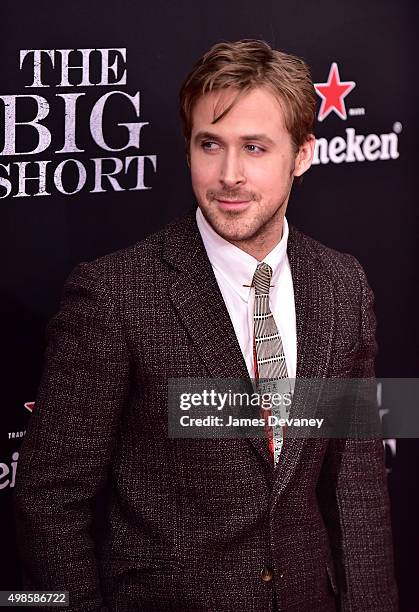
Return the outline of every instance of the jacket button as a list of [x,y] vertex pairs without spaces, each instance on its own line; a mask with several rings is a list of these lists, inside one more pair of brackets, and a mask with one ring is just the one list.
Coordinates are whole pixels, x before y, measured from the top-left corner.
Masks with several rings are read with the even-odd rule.
[[261,577],[262,581],[266,582],[270,582],[273,578],[274,573],[272,568],[268,566],[266,566],[262,569],[261,573]]

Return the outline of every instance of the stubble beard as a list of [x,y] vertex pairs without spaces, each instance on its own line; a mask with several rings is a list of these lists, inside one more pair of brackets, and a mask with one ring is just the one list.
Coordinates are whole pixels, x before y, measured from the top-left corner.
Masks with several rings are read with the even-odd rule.
[[260,204],[260,200],[253,200],[249,209],[244,212],[238,211],[219,211],[215,202],[206,200],[207,206],[201,208],[203,215],[214,230],[224,239],[240,248],[242,248],[248,244],[258,242],[263,243],[270,233],[276,227],[281,228],[283,219],[285,213],[284,209],[288,200],[289,194],[284,198],[278,205],[272,213],[263,215],[263,208]]

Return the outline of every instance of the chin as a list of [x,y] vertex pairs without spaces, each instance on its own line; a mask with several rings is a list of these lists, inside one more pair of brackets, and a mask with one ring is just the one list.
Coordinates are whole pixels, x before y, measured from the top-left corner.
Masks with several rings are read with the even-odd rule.
[[209,223],[212,227],[220,236],[229,241],[239,241],[251,239],[259,230],[262,225],[260,218],[255,219],[253,214],[246,217],[245,213],[238,212],[236,213],[232,211],[222,214],[211,209],[205,208],[201,208],[202,212]]
[[219,223],[212,224],[213,228],[220,236],[229,241],[237,242],[251,239],[257,232],[257,228],[250,228],[247,226],[243,227],[238,227],[238,224],[233,222],[221,222]]

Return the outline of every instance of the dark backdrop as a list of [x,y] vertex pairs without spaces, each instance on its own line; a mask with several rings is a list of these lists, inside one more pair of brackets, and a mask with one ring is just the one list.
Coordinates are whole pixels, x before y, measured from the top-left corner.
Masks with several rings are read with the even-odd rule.
[[[45,324],[57,309],[64,279],[75,265],[136,242],[190,208],[193,200],[178,113],[178,87],[196,59],[215,42],[245,38],[263,38],[275,47],[304,57],[312,68],[315,83],[326,83],[332,63],[336,63],[341,81],[355,84],[343,100],[344,114],[331,111],[317,126],[316,132],[329,162],[315,164],[292,195],[287,217],[302,230],[331,247],[354,254],[363,264],[376,297],[379,351],[376,374],[382,377],[417,377],[419,328],[417,321],[418,285],[417,133],[418,86],[414,59],[418,54],[416,2],[394,0],[291,2],[260,0],[257,4],[248,0],[204,3],[192,0],[140,2],[99,0],[63,2],[2,1],[0,28],[0,194],[2,275],[1,279],[3,407],[0,429],[0,522],[2,549],[1,588],[19,588],[19,566],[15,551],[11,501],[21,439],[26,427],[42,369]],[[416,482],[419,448],[417,440],[386,440],[397,570],[403,611],[419,610],[418,574],[419,504]],[[69,70],[69,86],[64,85],[62,71],[66,49],[115,49],[107,52],[92,51],[89,56],[89,74],[76,70]],[[43,133],[27,124],[13,128],[14,104],[17,122],[30,122],[43,110]],[[96,141],[89,128],[91,113],[110,92],[101,117],[92,118]],[[68,53],[69,65],[81,65],[82,51]],[[38,63],[33,50],[43,50],[38,81],[33,66]],[[95,182],[95,169],[116,174]],[[116,68],[102,71],[105,55]],[[45,181],[23,180],[45,173]],[[145,123],[135,138],[135,123]],[[139,91],[139,112],[134,98]]]

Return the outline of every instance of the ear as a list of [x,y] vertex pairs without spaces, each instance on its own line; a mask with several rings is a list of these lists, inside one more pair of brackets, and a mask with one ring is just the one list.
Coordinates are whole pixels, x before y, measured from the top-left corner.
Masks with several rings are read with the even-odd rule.
[[296,156],[294,170],[293,175],[297,177],[300,176],[309,169],[312,163],[314,153],[315,141],[315,136],[311,133],[300,147]]
[[190,144],[187,139],[186,137],[184,138],[185,142],[185,150],[187,163],[189,168],[191,167],[190,164]]

